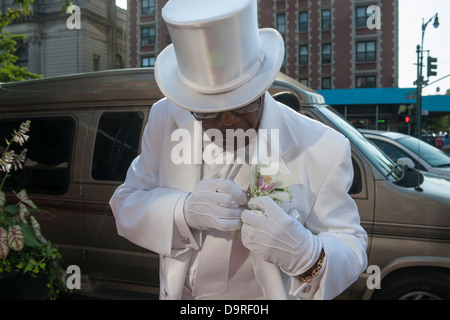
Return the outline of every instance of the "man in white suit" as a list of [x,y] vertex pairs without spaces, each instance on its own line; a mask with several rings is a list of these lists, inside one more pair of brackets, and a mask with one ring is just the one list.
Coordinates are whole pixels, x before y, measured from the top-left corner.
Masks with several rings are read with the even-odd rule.
[[[172,0],[163,8],[162,15],[168,27],[173,42],[159,55],[155,64],[155,76],[159,87],[166,97],[152,107],[142,142],[142,153],[131,164],[125,182],[117,189],[110,202],[116,221],[119,234],[133,242],[160,255],[160,299],[332,299],[354,282],[367,266],[367,234],[361,227],[356,205],[348,194],[353,176],[349,141],[336,131],[304,116],[275,101],[267,92],[279,71],[284,55],[284,43],[279,33],[272,29],[258,29],[256,0]],[[277,177],[288,177],[293,182],[288,185],[290,198],[286,201],[275,201],[268,192],[259,197],[251,186],[259,186],[265,191],[273,187]],[[260,169],[265,176],[255,182],[252,176],[256,164],[264,164]]]

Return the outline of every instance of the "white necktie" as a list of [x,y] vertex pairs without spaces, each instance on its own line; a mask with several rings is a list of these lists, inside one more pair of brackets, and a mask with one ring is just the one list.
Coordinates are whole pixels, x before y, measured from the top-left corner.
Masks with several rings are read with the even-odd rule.
[[198,265],[192,290],[193,297],[199,297],[222,293],[227,290],[229,275],[229,271],[231,251],[234,235],[234,231],[227,232],[216,230],[210,230],[205,239],[200,253],[199,254]]

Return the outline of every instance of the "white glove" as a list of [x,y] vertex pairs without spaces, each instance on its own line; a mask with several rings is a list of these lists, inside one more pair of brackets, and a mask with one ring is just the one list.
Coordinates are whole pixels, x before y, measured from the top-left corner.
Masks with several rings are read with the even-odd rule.
[[320,240],[295,219],[289,215],[269,197],[257,197],[248,201],[248,207],[253,211],[245,210],[242,214],[242,244],[251,251],[259,255],[265,260],[277,265],[290,276],[298,275],[302,274],[312,267],[319,257],[322,247]]
[[238,230],[241,226],[241,216],[243,209],[239,206],[247,204],[247,198],[245,192],[240,189],[232,180],[220,180],[212,179],[210,180],[203,180],[199,182],[195,189],[187,198],[184,205],[184,213],[187,224],[192,228],[200,230],[212,228],[222,231],[231,231]]

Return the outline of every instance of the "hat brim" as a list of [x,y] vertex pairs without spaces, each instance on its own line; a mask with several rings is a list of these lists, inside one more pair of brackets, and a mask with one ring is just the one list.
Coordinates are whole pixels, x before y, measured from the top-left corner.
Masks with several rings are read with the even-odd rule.
[[243,85],[233,90],[222,93],[214,94],[203,94],[195,91],[186,85],[179,77],[177,61],[174,48],[172,44],[165,48],[159,55],[155,63],[155,75],[156,81],[160,89],[165,96],[179,106],[190,111],[199,112],[220,112],[234,109],[244,106],[260,97],[272,84],[280,70],[284,55],[284,43],[280,34],[274,29],[267,28],[259,30],[262,49],[264,53],[264,60],[260,69],[257,74]]

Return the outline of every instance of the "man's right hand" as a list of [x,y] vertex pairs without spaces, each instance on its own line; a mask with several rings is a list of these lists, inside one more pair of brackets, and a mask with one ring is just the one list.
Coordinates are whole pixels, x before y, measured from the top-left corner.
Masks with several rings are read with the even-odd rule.
[[184,209],[184,213],[187,224],[192,228],[200,230],[213,228],[222,231],[229,231],[238,230],[241,226],[241,214],[244,208],[240,208],[247,203],[247,198],[245,192],[240,189],[232,180],[220,180],[212,179],[210,180],[204,180],[200,181],[193,192],[189,194],[185,202]]

